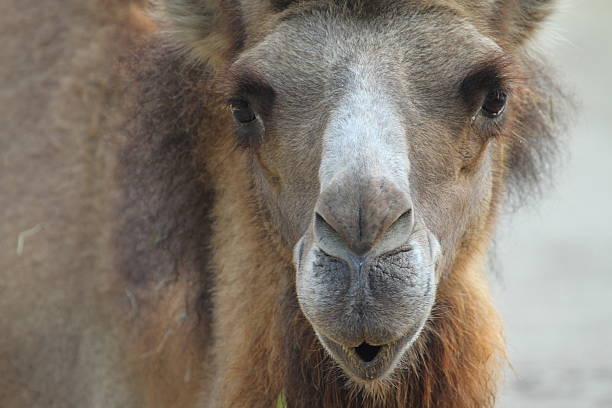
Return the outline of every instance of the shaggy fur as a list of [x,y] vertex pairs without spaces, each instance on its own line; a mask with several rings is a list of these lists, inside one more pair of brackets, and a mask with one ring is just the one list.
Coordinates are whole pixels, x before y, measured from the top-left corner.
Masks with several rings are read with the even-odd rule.
[[[4,301],[14,310],[40,309],[40,317],[20,326],[2,316],[1,326],[11,335],[0,341],[0,351],[12,356],[8,363],[0,359],[0,406],[104,406],[193,407],[271,407],[283,391],[290,407],[493,407],[504,351],[500,322],[491,302],[483,270],[489,239],[509,186],[521,198],[547,174],[549,160],[563,122],[563,98],[540,62],[519,49],[550,10],[550,1],[495,1],[489,10],[457,0],[453,7],[487,29],[505,48],[515,50],[510,75],[516,79],[513,96],[517,102],[504,135],[496,139],[494,192],[491,205],[466,235],[448,273],[441,279],[434,309],[425,329],[392,378],[366,389],[350,381],[323,349],[297,303],[291,254],[262,203],[257,200],[251,178],[252,150],[237,148],[225,99],[224,67],[249,44],[247,22],[257,15],[256,10],[238,12],[240,2],[180,0],[158,4],[163,21],[161,33],[152,34],[153,26],[138,12],[107,2],[111,17],[96,27],[126,27],[147,37],[147,45],[137,48],[126,42],[127,51],[112,53],[130,57],[123,74],[103,81],[99,89],[114,91],[105,99],[115,105],[104,118],[105,149],[83,156],[81,148],[65,147],[67,156],[76,155],[78,163],[98,162],[84,178],[60,190],[67,210],[56,217],[14,217],[24,222],[11,221],[11,239],[40,219],[56,219],[55,228],[72,233],[70,245],[35,256],[29,265],[16,258],[6,259],[6,270],[19,270],[21,274],[7,276],[13,296]],[[37,292],[55,294],[46,301],[19,296],[37,278],[31,273],[54,260],[54,252],[73,254],[53,274],[31,287]],[[20,195],[48,200],[51,194],[34,182]],[[58,304],[65,317],[52,325],[43,323],[52,315],[44,311]],[[269,7],[287,12],[307,1],[276,1]],[[113,69],[94,58],[89,71]],[[70,375],[68,385],[50,381],[58,373]],[[82,117],[72,117],[64,126],[86,123]],[[20,347],[21,336],[40,340]],[[89,227],[65,229],[79,219]],[[77,349],[86,350],[72,360],[67,359]],[[14,192],[17,182],[2,179]],[[6,199],[2,206],[20,214]],[[85,197],[88,205],[71,207]],[[103,350],[96,356],[87,354],[87,350]],[[108,94],[96,94],[96,104]],[[52,282],[66,282],[60,290]],[[52,240],[65,242],[59,233]],[[69,326],[70,337],[61,334]],[[16,164],[9,171],[19,174]],[[28,368],[39,361],[41,368]],[[94,181],[104,175],[104,183]]]

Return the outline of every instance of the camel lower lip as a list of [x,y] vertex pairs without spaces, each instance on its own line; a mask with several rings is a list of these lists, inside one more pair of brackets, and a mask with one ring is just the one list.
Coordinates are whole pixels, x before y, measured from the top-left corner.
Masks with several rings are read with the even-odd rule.
[[338,343],[324,336],[319,336],[322,342],[347,374],[357,381],[369,382],[386,377],[392,370],[401,356],[398,355],[403,352],[405,346],[413,336],[406,336],[394,342],[382,345],[372,345],[365,342],[356,347],[349,347]]

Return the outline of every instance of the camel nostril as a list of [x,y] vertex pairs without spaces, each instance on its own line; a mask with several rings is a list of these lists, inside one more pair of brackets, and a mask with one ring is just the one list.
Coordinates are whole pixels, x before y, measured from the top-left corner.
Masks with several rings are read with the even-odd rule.
[[326,237],[337,237],[340,235],[333,226],[319,213],[315,211],[315,231],[320,235]]
[[319,212],[315,212],[316,223],[322,226],[335,232],[335,230],[329,223]]
[[413,220],[413,214],[412,209],[408,209],[408,210],[402,213],[391,225],[388,229],[387,231],[390,230],[397,228],[405,228],[408,230],[412,230],[414,218]]
[[360,359],[364,362],[368,363],[374,360],[381,350],[381,346],[374,346],[364,342],[359,346],[354,348],[356,353]]

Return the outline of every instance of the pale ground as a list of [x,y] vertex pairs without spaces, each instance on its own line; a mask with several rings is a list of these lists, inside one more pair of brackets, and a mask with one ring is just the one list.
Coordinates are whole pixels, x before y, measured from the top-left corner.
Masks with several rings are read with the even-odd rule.
[[508,371],[505,387],[497,407],[508,408],[573,408],[612,407],[612,39],[612,0],[574,0],[556,20],[557,40],[544,48],[564,75],[565,82],[576,95],[581,106],[578,123],[571,132],[565,159],[556,178],[556,185],[537,205],[505,220],[497,245],[495,267],[500,275],[493,284],[506,327],[506,335],[513,369]]

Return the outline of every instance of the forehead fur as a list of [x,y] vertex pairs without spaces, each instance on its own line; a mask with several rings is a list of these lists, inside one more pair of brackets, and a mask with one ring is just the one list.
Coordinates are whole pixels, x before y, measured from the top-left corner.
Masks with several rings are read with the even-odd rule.
[[335,15],[351,13],[360,18],[368,18],[386,12],[390,24],[397,22],[401,15],[388,12],[390,10],[427,10],[444,9],[471,21],[482,33],[495,39],[505,48],[510,49],[518,47],[531,37],[538,26],[553,11],[554,0],[397,0],[182,0],[154,0],[156,14],[168,36],[174,43],[197,59],[207,60],[217,67],[223,66],[243,49],[247,41],[254,41],[262,37],[273,27],[278,17],[286,13],[299,13],[311,9],[327,10]]
[[406,102],[406,91],[412,100],[433,99],[446,91],[453,92],[458,89],[460,83],[468,74],[487,61],[501,60],[505,53],[494,41],[480,33],[469,21],[444,7],[425,8],[395,7],[384,10],[377,9],[376,14],[369,15],[366,8],[336,10],[338,3],[313,2],[288,11],[280,18],[271,33],[245,50],[231,66],[230,73],[247,73],[263,79],[289,99],[281,103],[285,111],[290,110],[292,102],[303,100],[308,94],[319,94],[318,100],[301,106],[321,105],[321,98],[338,96],[336,90],[345,89],[357,69],[377,78],[376,82]]

